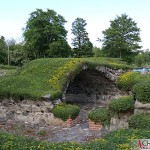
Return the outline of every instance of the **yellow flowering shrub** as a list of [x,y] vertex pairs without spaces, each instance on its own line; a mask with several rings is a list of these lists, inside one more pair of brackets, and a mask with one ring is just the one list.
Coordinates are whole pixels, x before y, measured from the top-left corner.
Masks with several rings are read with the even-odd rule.
[[128,72],[124,73],[118,77],[117,82],[116,83],[118,87],[122,89],[127,91],[132,89],[132,88],[139,80],[141,76],[139,73],[135,72]]

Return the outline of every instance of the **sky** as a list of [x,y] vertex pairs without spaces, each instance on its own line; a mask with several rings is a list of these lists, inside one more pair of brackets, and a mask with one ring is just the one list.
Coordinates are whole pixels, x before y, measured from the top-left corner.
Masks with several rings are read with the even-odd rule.
[[87,22],[86,31],[88,32],[90,40],[94,46],[101,47],[102,43],[98,42],[97,38],[103,39],[103,35],[102,32],[110,27],[110,20],[114,20],[118,16],[125,13],[137,23],[137,27],[141,29],[140,36],[142,41],[139,45],[143,46],[142,50],[150,49],[150,0],[2,0],[0,3],[0,35],[4,36],[7,39],[13,38],[18,41],[22,40],[23,29],[26,25],[26,23],[30,16],[30,13],[36,10],[37,8],[46,11],[46,9],[51,9],[55,11],[59,14],[63,16],[67,22],[65,25],[65,27],[68,32],[67,38],[71,47],[71,40],[74,36],[71,34],[72,22],[74,22],[77,17],[83,18]]

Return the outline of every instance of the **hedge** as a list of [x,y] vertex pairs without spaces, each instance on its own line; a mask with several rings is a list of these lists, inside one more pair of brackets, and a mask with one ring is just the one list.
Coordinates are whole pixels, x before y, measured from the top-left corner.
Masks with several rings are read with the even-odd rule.
[[118,77],[118,78],[116,82],[117,86],[122,89],[126,91],[130,91],[134,85],[138,82],[141,76],[139,73],[135,72],[128,72],[124,73]]
[[142,114],[132,115],[129,119],[129,128],[138,129],[143,129],[150,130],[150,114],[140,113]]
[[121,113],[129,111],[132,111],[134,108],[134,101],[132,96],[125,96],[127,97],[122,97],[118,99],[112,99],[114,100],[110,101],[109,106],[109,110],[116,113]]
[[69,117],[73,119],[74,119],[79,115],[80,109],[78,106],[69,104],[63,104],[65,103],[61,104],[60,104],[53,108],[55,109],[52,110],[52,114],[53,113],[55,117],[62,119],[64,121],[66,121]]
[[138,83],[133,86],[132,91],[136,99],[138,99],[138,101],[145,103],[150,102],[150,81],[145,81]]
[[109,125],[110,123],[110,117],[108,109],[104,108],[99,108],[101,109],[97,109],[93,111],[91,111],[88,115],[89,119],[96,123],[100,123],[105,126],[105,125]]

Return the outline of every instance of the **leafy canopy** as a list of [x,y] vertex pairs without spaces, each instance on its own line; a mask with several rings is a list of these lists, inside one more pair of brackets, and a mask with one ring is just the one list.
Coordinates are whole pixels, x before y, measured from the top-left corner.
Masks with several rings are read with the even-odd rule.
[[61,39],[66,40],[67,31],[66,30],[64,26],[64,25],[66,22],[66,21],[63,16],[59,15],[54,11],[49,9],[46,10],[48,11],[44,11],[40,9],[37,9],[37,10],[33,12],[30,14],[30,18],[28,19],[26,27],[24,33],[24,35],[26,43],[27,50],[28,50],[30,55],[34,56],[35,58],[39,58],[47,56],[47,53],[46,53],[49,48],[49,44],[56,42]]
[[133,19],[128,17],[126,14],[122,14],[121,16],[117,16],[116,20],[110,21],[110,27],[104,31],[103,32],[104,35],[103,44],[104,51],[106,52],[108,56],[122,58],[126,60],[133,55],[136,54],[141,47],[140,45],[139,47],[139,42],[141,42],[140,34],[140,30],[137,26],[137,24]]

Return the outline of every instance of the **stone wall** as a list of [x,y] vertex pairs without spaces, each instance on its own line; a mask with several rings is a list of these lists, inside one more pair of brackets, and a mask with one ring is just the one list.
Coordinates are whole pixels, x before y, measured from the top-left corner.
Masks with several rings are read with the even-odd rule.
[[33,101],[25,100],[18,102],[16,102],[12,99],[5,99],[0,102],[0,116],[1,120],[5,121],[12,120],[17,121],[21,121],[25,123],[37,124],[42,123],[51,124],[55,124],[56,121],[57,123],[58,124],[63,122],[59,119],[56,119],[50,111],[54,106],[52,102],[50,101]]
[[140,102],[137,100],[136,99],[134,106],[134,114],[137,115],[135,114],[145,113],[149,113],[150,115],[150,103],[146,103],[144,104]]
[[129,126],[128,120],[129,118],[132,114],[133,113],[122,113],[124,114],[115,115],[111,116],[110,125],[110,130],[117,130],[123,128],[128,128]]

